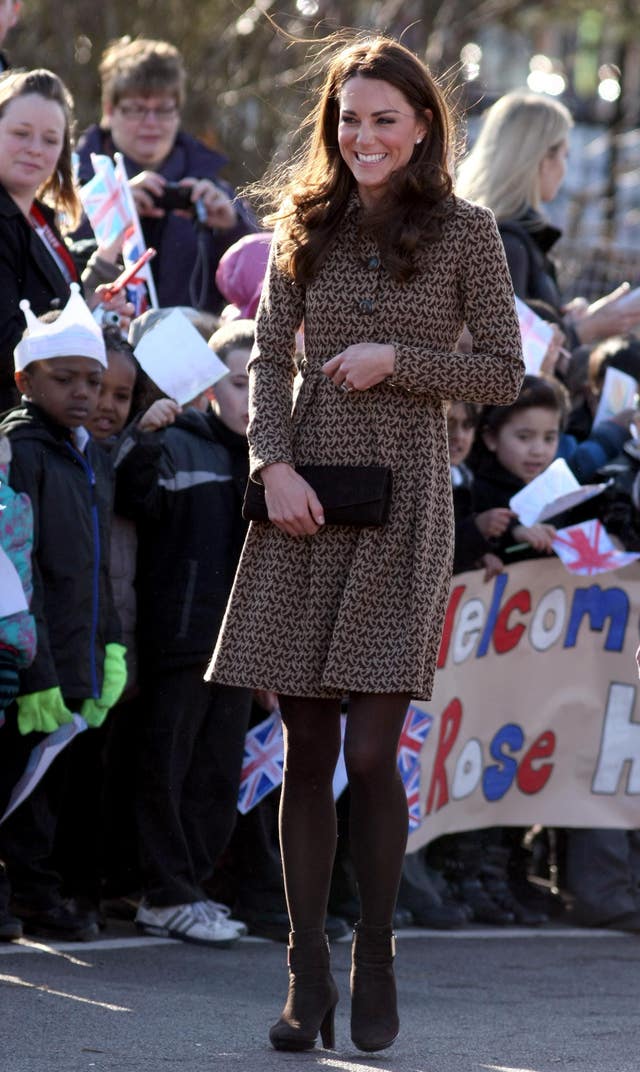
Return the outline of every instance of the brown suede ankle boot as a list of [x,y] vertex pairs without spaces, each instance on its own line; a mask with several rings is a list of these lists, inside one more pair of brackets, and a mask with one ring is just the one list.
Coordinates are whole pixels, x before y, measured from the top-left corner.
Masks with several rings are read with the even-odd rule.
[[360,921],[355,925],[352,950],[351,991],[352,998],[351,1021],[351,1037],[357,1048],[366,1052],[378,1051],[390,1046],[398,1035],[399,1027],[396,988],[393,967],[393,959],[395,955],[395,937],[391,926],[381,927],[369,926]]
[[329,969],[329,948],[327,936],[320,930],[310,929],[301,931],[291,931],[289,938],[289,988],[287,1000],[280,1018],[270,1029],[269,1037],[274,1048],[281,1050],[308,1050],[315,1046],[319,1030],[323,1046],[328,1049],[335,1048],[334,1021],[335,1006],[338,1000],[338,991]]

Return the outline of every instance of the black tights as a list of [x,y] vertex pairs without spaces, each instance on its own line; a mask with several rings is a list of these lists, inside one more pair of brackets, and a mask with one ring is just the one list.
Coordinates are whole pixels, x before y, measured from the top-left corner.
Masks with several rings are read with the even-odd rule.
[[[324,927],[336,842],[336,812],[332,789],[333,775],[340,748],[340,700],[292,697],[280,695],[285,744],[285,765],[280,811],[280,837],[288,910],[293,930]],[[397,745],[410,697],[403,694],[350,694],[344,750],[350,789],[350,844],[358,885],[363,921],[377,927],[391,924],[406,844],[408,825],[406,796],[397,766]]]

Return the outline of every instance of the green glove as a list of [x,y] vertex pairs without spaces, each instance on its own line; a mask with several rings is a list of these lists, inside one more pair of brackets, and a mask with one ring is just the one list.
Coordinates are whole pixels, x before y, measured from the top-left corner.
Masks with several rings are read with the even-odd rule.
[[58,727],[72,721],[74,715],[65,707],[60,687],[53,687],[42,691],[17,697],[18,715],[17,721],[20,733],[24,735],[34,731],[48,733],[55,731]]
[[123,692],[127,681],[126,654],[126,647],[117,643],[108,643],[105,648],[105,655],[103,671],[103,684],[101,696],[97,699],[90,698],[84,701],[81,710],[81,715],[90,727],[97,728],[102,725],[111,707],[116,704]]

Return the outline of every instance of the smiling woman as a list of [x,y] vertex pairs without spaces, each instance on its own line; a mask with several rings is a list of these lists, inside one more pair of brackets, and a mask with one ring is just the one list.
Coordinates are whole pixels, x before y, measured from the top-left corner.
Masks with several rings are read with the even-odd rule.
[[[286,748],[280,820],[284,875],[291,924],[289,997],[269,1036],[274,1047],[286,1050],[311,1049],[319,1032],[326,1047],[333,1045],[333,1018],[338,992],[330,973],[324,925],[337,833],[332,781],[340,744],[341,703],[349,698],[344,751],[350,786],[350,844],[362,909],[353,945],[351,1035],[357,1047],[367,1052],[390,1046],[398,1032],[391,923],[407,836],[407,800],[397,767],[397,746],[410,698],[430,696],[446,603],[451,563],[452,513],[446,421],[446,399],[505,402],[515,399],[523,371],[519,330],[502,246],[492,214],[452,197],[450,116],[441,90],[419,59],[397,42],[378,36],[331,48],[316,106],[304,125],[309,136],[291,167],[270,176],[276,227],[251,356],[249,441],[252,479],[263,485],[269,520],[251,525],[210,669],[213,681],[278,691]],[[298,470],[307,464],[330,468],[343,503],[355,503],[353,471],[383,466],[393,473],[389,519],[382,525],[329,524],[318,496]],[[301,387],[292,408],[296,330],[303,321],[305,342]],[[473,353],[462,353],[457,345],[465,321],[473,338]]]
[[[13,406],[20,399],[13,385],[13,351],[24,330],[25,322],[19,303],[23,298],[28,300],[35,315],[43,314],[67,301],[71,283],[79,281],[76,266],[58,226],[58,217],[63,215],[67,224],[73,225],[79,219],[81,206],[73,183],[71,153],[72,99],[61,80],[49,70],[10,73],[0,79],[0,412]],[[100,300],[98,288],[90,300],[95,305]],[[114,304],[123,305],[123,295]]]

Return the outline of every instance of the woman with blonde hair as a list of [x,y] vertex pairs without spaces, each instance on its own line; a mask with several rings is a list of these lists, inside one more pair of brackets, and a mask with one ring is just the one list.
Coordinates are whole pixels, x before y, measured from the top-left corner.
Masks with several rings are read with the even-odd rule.
[[[351,1037],[358,1048],[369,1052],[390,1046],[399,1030],[394,977],[392,920],[408,831],[406,796],[397,766],[397,743],[411,697],[430,697],[450,579],[453,522],[446,423],[446,398],[512,402],[522,379],[520,336],[502,246],[491,213],[451,196],[449,112],[441,91],[419,59],[393,39],[378,37],[339,42],[325,61],[323,84],[305,128],[309,137],[289,170],[272,178],[276,229],[257,318],[256,343],[250,361],[250,445],[251,479],[263,488],[265,511],[249,532],[210,672],[214,680],[278,692],[286,752],[279,827],[290,925],[289,999],[269,1035],[275,1049],[310,1050],[320,1030],[324,1045],[334,1045],[333,1018],[338,992],[330,971],[324,921],[337,836],[332,781],[339,750],[341,701],[349,698],[344,752],[350,787],[350,840],[362,914],[355,928],[351,977]],[[374,521],[356,508],[362,481],[381,469],[392,478],[390,497],[379,487],[379,500],[389,508]],[[296,467],[318,466],[352,512],[346,524],[329,513],[327,499]],[[296,330],[305,321],[303,381],[292,412]],[[473,333],[473,353],[461,353],[456,346],[464,321]]]
[[626,283],[590,306],[584,298],[577,298],[567,305],[563,304],[550,251],[563,233],[544,216],[543,206],[555,198],[565,177],[569,147],[569,136],[573,121],[567,107],[553,98],[525,91],[514,91],[504,96],[487,110],[476,144],[459,168],[456,186],[456,194],[492,209],[498,222],[516,295],[526,301],[542,302],[562,316],[564,328],[572,344],[597,342],[615,333],[625,333],[640,321],[640,302],[624,298],[630,288]]

